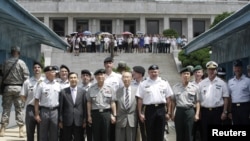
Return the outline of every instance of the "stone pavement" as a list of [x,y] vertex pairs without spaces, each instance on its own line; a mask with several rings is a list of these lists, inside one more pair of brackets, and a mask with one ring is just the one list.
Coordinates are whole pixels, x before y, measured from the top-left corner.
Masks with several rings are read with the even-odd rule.
[[[24,138],[19,138],[19,134],[18,132],[19,130],[17,126],[13,126],[15,127],[11,127],[7,129],[6,130],[5,137],[0,137],[0,141],[26,141],[26,137]],[[174,124],[171,120],[169,123],[168,121],[169,127],[169,134],[166,134],[165,136],[165,140],[163,141],[175,141],[176,139],[175,131],[174,126]],[[35,141],[37,141],[36,139]],[[85,141],[87,141],[86,139]],[[35,135],[36,137],[36,134]]]
[[[119,61],[125,61],[130,68],[136,65],[141,65],[147,69],[150,65],[155,64],[159,65],[160,69],[160,75],[163,79],[167,79],[172,87],[176,82],[180,81],[180,76],[178,72],[180,70],[181,64],[178,59],[178,51],[174,51],[170,54],[162,54],[142,53],[144,54],[127,53],[117,54],[119,55],[114,57],[115,62],[114,63],[116,68]],[[80,73],[81,70],[86,68],[93,72],[97,69],[103,68],[103,59],[111,54],[105,53],[83,53],[79,56],[75,56],[72,54],[64,52],[60,50],[56,50],[52,49],[54,50],[48,54],[51,56],[45,55],[45,59],[50,61],[50,63],[45,65],[56,65],[60,66],[62,64],[66,65],[73,71]],[[14,113],[12,109],[11,115],[11,119],[10,124],[11,124],[6,131],[5,137],[0,137],[0,141],[25,141],[27,138],[18,138],[18,128],[15,124]],[[168,133],[165,141],[175,141],[175,134],[174,123],[170,121],[169,124],[169,135]],[[2,111],[0,106],[0,113]],[[147,76],[147,72],[145,75]],[[1,98],[0,101],[1,104]]]

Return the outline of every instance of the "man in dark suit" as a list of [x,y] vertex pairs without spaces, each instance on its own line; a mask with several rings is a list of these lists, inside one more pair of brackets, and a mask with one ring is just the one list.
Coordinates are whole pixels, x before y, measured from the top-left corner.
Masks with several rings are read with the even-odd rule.
[[116,102],[117,108],[116,129],[115,134],[116,132],[116,141],[135,141],[136,139],[137,119],[136,104],[136,100],[135,96],[137,89],[137,87],[134,87],[130,85],[132,80],[132,74],[129,72],[125,72],[122,74],[122,78],[124,85],[124,87],[118,89],[116,93],[114,100]]
[[82,141],[83,139],[83,131],[86,125],[86,91],[79,87],[77,87],[78,78],[78,74],[74,72],[70,72],[69,75],[70,87],[68,87],[64,89],[60,92],[60,110],[59,127],[64,129],[63,130],[63,140],[66,141],[71,141],[73,136],[74,141]]

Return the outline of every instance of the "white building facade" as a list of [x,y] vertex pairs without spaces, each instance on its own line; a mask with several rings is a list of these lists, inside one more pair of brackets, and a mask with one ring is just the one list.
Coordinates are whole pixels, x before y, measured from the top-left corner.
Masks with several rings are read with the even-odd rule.
[[155,0],[17,0],[18,3],[43,22],[59,35],[64,36],[73,32],[82,32],[87,30],[95,33],[100,31],[113,33],[114,34],[120,34],[124,31],[128,31],[135,33],[139,31],[148,34],[161,34],[164,29],[173,29],[177,31],[180,36],[185,35],[189,41],[191,40],[208,29],[213,21],[216,15],[221,14],[224,12],[233,12],[238,10],[248,3],[248,1],[230,0]]

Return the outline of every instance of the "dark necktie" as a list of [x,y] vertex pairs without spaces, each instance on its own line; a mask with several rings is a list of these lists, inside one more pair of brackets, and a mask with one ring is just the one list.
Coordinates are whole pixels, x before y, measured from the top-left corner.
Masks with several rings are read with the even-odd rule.
[[126,88],[125,99],[125,108],[128,109],[129,107],[129,95],[128,88]]

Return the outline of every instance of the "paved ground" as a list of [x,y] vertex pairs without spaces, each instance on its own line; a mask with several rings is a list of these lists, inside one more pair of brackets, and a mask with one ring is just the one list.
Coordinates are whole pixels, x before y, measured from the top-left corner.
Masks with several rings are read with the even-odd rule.
[[[118,54],[118,56],[115,56],[115,65],[116,67],[119,61],[123,61],[127,62],[128,66],[133,67],[131,66],[139,65],[143,66],[147,69],[150,65],[154,64],[158,64],[160,68],[161,74],[160,72],[161,77],[168,80],[171,86],[173,85],[180,80],[179,78],[179,74],[178,72],[180,68],[180,63],[177,58],[178,52],[179,51],[175,51],[171,54],[154,54],[150,53],[144,54]],[[56,50],[52,52],[51,56],[51,64],[56,65],[66,64],[71,70],[79,73],[81,71],[80,70],[88,68],[92,72],[96,70],[96,69],[103,68],[103,59],[110,55],[106,53],[100,53],[102,54],[96,53],[89,54],[85,53],[78,56],[78,57],[71,54]],[[15,123],[14,117],[14,113],[12,110],[11,115],[10,125],[6,131],[6,133],[5,137],[0,137],[0,141],[24,141],[27,139],[25,138],[19,138],[18,135],[18,128]],[[166,140],[169,141],[175,141],[175,131],[173,122],[169,122],[169,134],[167,134]],[[0,113],[2,112],[1,105],[0,107]],[[0,99],[0,105],[1,103],[1,97]]]

